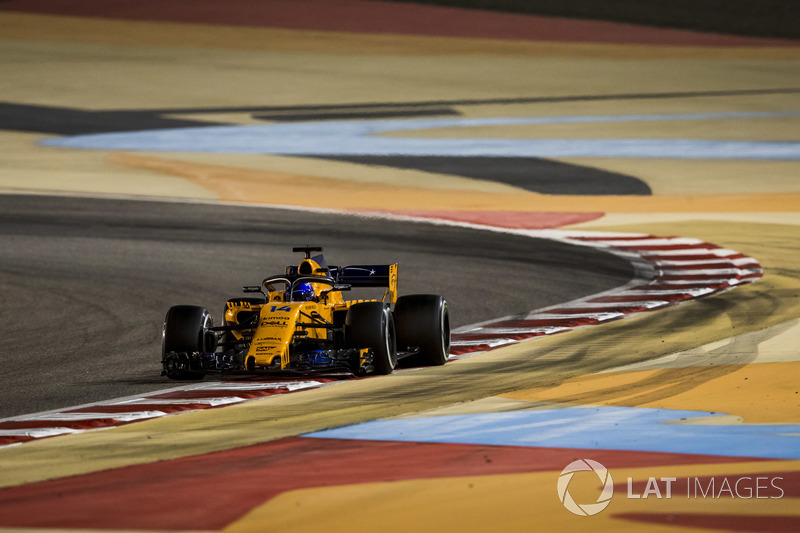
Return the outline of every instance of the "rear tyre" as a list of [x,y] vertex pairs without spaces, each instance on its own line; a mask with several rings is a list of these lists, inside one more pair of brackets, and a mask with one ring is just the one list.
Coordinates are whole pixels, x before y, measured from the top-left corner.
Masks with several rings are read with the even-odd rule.
[[419,354],[410,358],[409,363],[413,365],[432,366],[444,365],[449,357],[450,343],[450,327],[449,314],[446,301],[442,296],[421,294],[399,297],[396,302],[394,312],[397,334],[397,342],[401,350],[419,350]]
[[390,374],[397,365],[397,360],[395,327],[391,312],[388,306],[380,302],[365,302],[352,305],[349,309],[345,321],[345,340],[348,347],[360,349],[369,348],[373,351],[373,365],[377,374]]
[[166,314],[162,337],[162,363],[165,375],[172,379],[181,380],[202,379],[203,375],[202,371],[193,367],[190,358],[175,354],[190,354],[194,352],[200,352],[213,351],[210,332],[208,330],[212,325],[211,317],[206,309],[198,306],[181,305],[171,307]]

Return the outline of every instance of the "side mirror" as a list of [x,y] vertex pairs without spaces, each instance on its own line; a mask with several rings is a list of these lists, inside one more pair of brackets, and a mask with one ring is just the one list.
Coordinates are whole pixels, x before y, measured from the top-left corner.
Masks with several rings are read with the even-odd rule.
[[320,294],[320,299],[325,300],[330,293],[340,291],[348,291],[352,289],[352,285],[348,284],[333,284],[330,289],[323,290]]
[[264,302],[265,304],[270,300],[267,294],[263,292],[261,286],[243,286],[242,289],[244,293],[257,293],[261,294],[264,298]]

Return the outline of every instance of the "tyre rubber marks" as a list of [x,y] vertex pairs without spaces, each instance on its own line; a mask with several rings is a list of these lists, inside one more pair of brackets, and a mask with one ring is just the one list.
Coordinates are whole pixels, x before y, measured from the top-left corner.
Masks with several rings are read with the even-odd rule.
[[[507,317],[460,328],[452,333],[451,359],[456,359],[541,336],[605,322],[633,314],[660,308],[757,280],[763,275],[758,261],[740,253],[695,239],[634,234],[584,232],[508,230],[535,237],[552,239],[573,244],[604,249],[629,261],[635,268],[634,278],[627,285],[563,304],[533,311],[527,315]],[[0,420],[0,447],[18,444],[40,438],[107,428],[142,420],[239,403],[272,395],[319,387],[337,380],[330,378],[274,381],[206,382],[145,394],[41,413]]]
[[451,359],[455,359],[533,338],[618,319],[628,315],[661,308],[683,301],[707,295],[759,279],[762,275],[762,268],[756,260],[741,253],[696,239],[680,237],[660,237],[643,234],[551,231],[525,232],[533,237],[544,237],[574,244],[600,248],[626,259],[633,264],[635,271],[632,281],[618,288],[559,305],[537,310],[523,316],[506,317],[475,325],[462,327],[452,333]]

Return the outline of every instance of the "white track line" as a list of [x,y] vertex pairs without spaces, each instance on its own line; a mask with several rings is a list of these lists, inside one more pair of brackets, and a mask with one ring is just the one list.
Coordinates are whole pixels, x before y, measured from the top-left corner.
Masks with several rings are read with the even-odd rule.
[[[740,253],[692,238],[676,237],[661,237],[639,234],[600,234],[589,232],[562,232],[558,236],[552,229],[545,232],[526,232],[533,237],[543,237],[604,250],[629,260],[635,267],[634,279],[626,285],[598,294],[532,312],[522,317],[506,317],[454,330],[452,345],[455,360],[517,342],[522,342],[542,333],[556,333],[618,319],[625,316],[664,307],[754,281],[761,277],[762,269],[757,261]],[[542,319],[555,319],[548,322],[548,328],[542,328]]]
[[[549,335],[621,318],[628,315],[662,307],[754,281],[762,275],[761,267],[756,260],[732,250],[721,248],[697,239],[680,237],[661,237],[644,234],[550,230],[521,230],[434,219],[379,213],[346,213],[335,210],[280,206],[246,205],[252,207],[320,212],[438,224],[501,232],[557,241],[604,250],[629,261],[635,270],[634,279],[620,287],[561,304],[532,311],[526,315],[500,318],[460,328],[453,332],[451,359],[458,359],[544,335]],[[20,444],[33,439],[107,428],[135,421],[243,402],[267,396],[323,386],[329,382],[312,380],[290,381],[268,382],[205,382],[139,395],[41,413],[20,416],[0,420],[0,447]],[[190,200],[185,203],[243,204],[219,202],[199,202]]]

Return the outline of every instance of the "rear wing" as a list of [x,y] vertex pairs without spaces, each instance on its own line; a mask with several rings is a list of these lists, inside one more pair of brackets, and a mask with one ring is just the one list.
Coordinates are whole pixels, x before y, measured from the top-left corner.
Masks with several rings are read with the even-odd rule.
[[392,264],[390,265],[355,265],[342,267],[332,266],[329,269],[329,273],[338,283],[351,285],[353,287],[385,287],[391,303],[395,303],[397,299],[398,264]]

